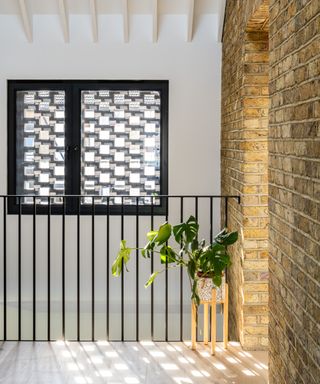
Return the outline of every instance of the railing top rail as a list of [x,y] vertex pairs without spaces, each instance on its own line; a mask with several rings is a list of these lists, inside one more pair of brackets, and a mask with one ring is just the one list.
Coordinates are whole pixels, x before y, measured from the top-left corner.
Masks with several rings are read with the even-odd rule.
[[62,195],[28,195],[24,194],[19,195],[19,194],[15,195],[11,194],[10,195],[6,194],[0,194],[0,198],[12,197],[16,197],[49,198],[65,197],[67,198],[76,197],[97,198],[101,197],[110,198],[143,198],[147,197],[158,198],[164,197],[165,198],[196,198],[194,197],[201,198],[233,198],[238,199],[241,197],[238,195],[205,195],[207,194],[199,195],[196,194],[192,195],[191,194],[185,195],[180,195],[176,194],[170,195],[149,195],[145,196],[139,195],[140,196],[134,195],[111,195],[107,196],[95,195],[78,195],[74,194],[72,195],[68,194]]

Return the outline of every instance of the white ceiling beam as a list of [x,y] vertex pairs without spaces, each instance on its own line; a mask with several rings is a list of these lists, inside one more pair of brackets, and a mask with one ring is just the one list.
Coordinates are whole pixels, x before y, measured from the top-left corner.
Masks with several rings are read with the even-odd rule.
[[223,32],[225,15],[226,1],[227,0],[220,0],[219,4],[218,25],[218,34],[217,39],[218,37],[218,42],[222,42]]
[[97,9],[97,5],[96,0],[89,0],[90,2],[90,9],[92,22],[92,26],[93,40],[95,43],[98,42],[98,26]]
[[158,38],[158,0],[152,0],[152,17],[153,27],[152,42],[155,43],[157,42]]
[[189,5],[187,18],[188,18],[187,37],[187,42],[191,42],[193,37],[194,19],[194,0],[189,0]]
[[128,0],[122,0],[123,4],[123,35],[124,41],[126,44],[129,40],[129,26],[128,9]]
[[62,28],[65,42],[67,43],[70,41],[69,30],[69,24],[67,11],[66,4],[66,0],[58,0],[59,10],[60,17],[61,23]]
[[24,30],[28,41],[31,43],[32,43],[33,39],[33,34],[32,25],[28,11],[26,3],[26,0],[19,0],[19,5],[20,13],[23,25]]

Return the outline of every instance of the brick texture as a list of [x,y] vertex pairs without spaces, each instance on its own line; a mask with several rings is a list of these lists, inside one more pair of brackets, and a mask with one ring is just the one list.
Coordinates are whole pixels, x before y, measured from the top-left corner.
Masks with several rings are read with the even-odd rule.
[[302,383],[315,384],[320,382],[320,306],[319,302],[320,290],[320,118],[320,0],[270,0],[270,83],[269,176],[270,250],[270,326],[269,330],[270,352],[270,384],[295,384]]
[[[249,0],[228,0],[227,4],[223,48],[222,93],[222,193],[240,194],[242,199],[240,207],[234,202],[229,203],[229,226],[240,231],[241,241],[232,248],[233,265],[230,271],[230,335],[234,338],[239,337],[244,348],[262,348],[267,345],[269,336],[270,384],[319,384],[320,375],[320,208],[320,0],[271,0],[267,1]],[[269,267],[269,303],[268,298],[268,263]],[[269,335],[266,328],[269,320]]]
[[229,272],[230,298],[230,311],[229,315],[230,335],[231,339],[239,339],[244,349],[266,349],[268,345],[268,192],[268,139],[269,73],[268,23],[268,5],[266,1],[260,0],[249,1],[229,0],[227,3],[223,42],[222,83],[222,127],[221,154],[222,190],[223,194],[240,195],[242,200],[240,206],[234,201],[229,201],[229,228],[239,230],[240,240],[231,250],[233,263]]

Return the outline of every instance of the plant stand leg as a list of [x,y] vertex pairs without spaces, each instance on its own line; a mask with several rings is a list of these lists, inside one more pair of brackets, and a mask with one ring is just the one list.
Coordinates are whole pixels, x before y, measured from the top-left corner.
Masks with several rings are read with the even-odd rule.
[[227,349],[228,345],[228,285],[226,282],[225,287],[225,294],[223,308],[224,306],[224,315],[223,328],[223,332],[224,348]]
[[192,350],[196,350],[196,340],[197,318],[197,309],[195,304],[193,300],[192,299],[191,314],[191,346]]
[[209,305],[208,303],[204,303],[204,344],[207,345],[208,345],[209,337],[209,325],[208,321],[209,309]]
[[214,288],[212,291],[211,314],[211,355],[214,355],[215,353],[216,339],[216,291]]

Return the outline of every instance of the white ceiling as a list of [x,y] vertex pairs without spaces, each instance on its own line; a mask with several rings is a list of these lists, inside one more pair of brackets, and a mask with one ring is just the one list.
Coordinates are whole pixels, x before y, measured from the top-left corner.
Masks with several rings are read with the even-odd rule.
[[10,15],[19,17],[23,26],[25,34],[29,42],[33,42],[33,33],[32,22],[33,16],[50,15],[58,15],[61,20],[61,25],[66,43],[69,41],[69,16],[76,15],[87,15],[91,17],[92,21],[92,32],[94,37],[93,41],[98,41],[99,21],[99,15],[108,15],[119,14],[123,15],[124,41],[126,42],[130,39],[129,32],[129,23],[130,15],[150,15],[153,19],[153,41],[157,42],[159,24],[158,22],[159,16],[166,15],[187,15],[187,32],[186,41],[192,41],[195,18],[200,19],[202,15],[217,15],[218,23],[218,35],[221,35],[222,25],[224,16],[225,0],[0,0],[0,15]]
[[[58,14],[59,12],[58,0],[25,0],[31,14]],[[189,0],[158,0],[158,10],[159,14],[185,14],[188,10]],[[122,10],[122,0],[96,0],[97,6],[97,10],[99,14],[119,14]],[[195,14],[211,14],[218,13],[220,0],[195,0]],[[135,14],[151,14],[153,0],[128,0],[128,5],[130,13]],[[90,5],[89,0],[65,0],[66,6],[70,14],[90,14]],[[0,0],[0,14],[19,14],[19,0]]]

